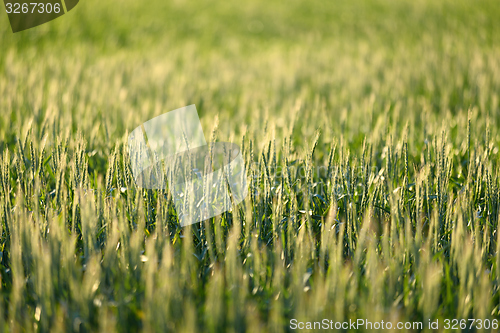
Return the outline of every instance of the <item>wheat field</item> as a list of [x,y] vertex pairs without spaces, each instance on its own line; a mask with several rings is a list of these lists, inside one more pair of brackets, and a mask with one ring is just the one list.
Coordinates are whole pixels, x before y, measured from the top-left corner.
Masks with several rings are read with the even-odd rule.
[[[458,326],[459,331],[499,331],[492,324],[500,318],[500,188],[500,2],[493,0],[476,1],[378,0],[340,2],[317,0],[263,1],[130,1],[111,2],[85,0],[65,16],[39,27],[13,34],[3,13],[0,18],[0,330],[16,332],[139,332],[294,332],[291,321],[303,322],[365,320],[373,322],[422,322],[424,326],[392,331],[429,331],[428,322],[440,321],[437,331],[445,331],[445,319],[467,320],[467,327]],[[131,173],[127,137],[132,130],[152,117],[191,104],[197,107],[207,141],[233,142],[241,146],[246,167],[249,194],[246,200],[222,215],[182,228],[168,190],[145,190],[136,186]],[[366,327],[341,331],[375,331]]]

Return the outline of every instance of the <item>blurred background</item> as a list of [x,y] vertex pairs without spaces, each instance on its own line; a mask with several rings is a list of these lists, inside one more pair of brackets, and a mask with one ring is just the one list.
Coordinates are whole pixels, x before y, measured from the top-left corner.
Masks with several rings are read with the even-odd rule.
[[[313,1],[189,1],[185,0],[136,2],[132,1],[109,2],[84,0],[73,11],[51,22],[13,35],[6,14],[0,15],[0,142],[9,143],[7,128],[20,128],[27,118],[34,118],[39,131],[45,118],[63,129],[79,130],[91,141],[96,132],[118,138],[152,116],[190,104],[196,104],[206,132],[211,127],[215,116],[219,115],[220,129],[230,128],[239,133],[243,126],[264,126],[266,120],[273,120],[278,136],[295,118],[300,117],[304,132],[298,134],[310,136],[320,124],[330,137],[341,131],[348,141],[359,142],[366,133],[375,129],[378,114],[389,113],[386,121],[403,126],[407,122],[420,123],[425,112],[429,126],[451,121],[454,114],[466,111],[472,105],[498,119],[500,20],[500,2],[492,0],[474,2],[466,0],[433,2],[425,0]],[[97,128],[107,125],[106,133]]]

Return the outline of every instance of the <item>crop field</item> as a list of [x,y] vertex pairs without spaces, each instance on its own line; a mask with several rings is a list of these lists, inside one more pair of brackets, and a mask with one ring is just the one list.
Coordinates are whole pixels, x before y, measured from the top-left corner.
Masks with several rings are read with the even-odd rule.
[[[187,1],[111,1],[83,0],[72,11],[54,21],[13,35],[5,12],[0,15],[0,331],[35,332],[287,332],[319,329],[313,322],[384,321],[401,332],[432,331],[428,323],[439,322],[436,331],[445,331],[453,318],[462,332],[499,331],[500,305],[500,23],[499,0],[407,0],[329,1],[323,0]],[[195,103],[207,141],[230,142],[240,145],[247,171],[248,197],[228,213],[182,228],[169,191],[140,189],[132,178],[127,139],[133,129],[157,115]],[[339,327],[346,332],[370,332],[376,330],[364,325]],[[395,328],[398,323],[412,323],[401,330]]]

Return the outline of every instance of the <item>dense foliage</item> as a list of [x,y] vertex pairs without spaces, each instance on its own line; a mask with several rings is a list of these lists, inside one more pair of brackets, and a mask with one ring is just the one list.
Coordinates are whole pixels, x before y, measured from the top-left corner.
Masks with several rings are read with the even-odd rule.
[[[422,321],[458,318],[494,319],[500,316],[499,154],[500,130],[500,1],[395,1],[381,0],[336,2],[319,0],[299,1],[123,1],[117,2],[85,0],[68,14],[50,23],[13,35],[4,13],[0,22],[0,327],[14,331],[212,331],[290,331],[290,318],[302,321],[365,319],[373,321]],[[181,229],[168,191],[137,189],[131,176],[127,145],[128,132],[152,117],[189,104],[197,105],[207,140],[235,142],[242,147],[248,172],[249,196],[244,203],[215,218]]]

